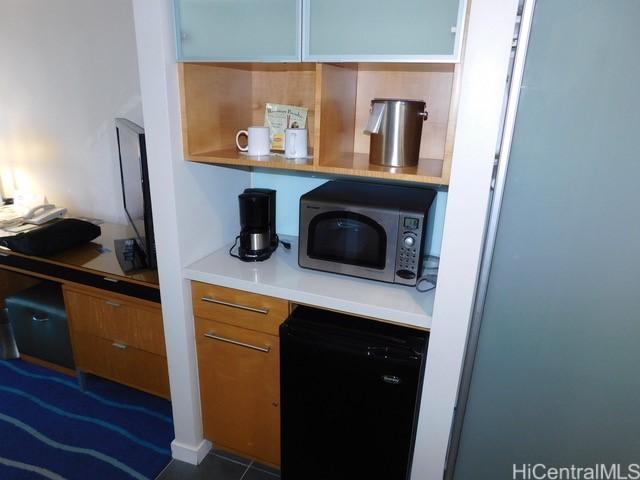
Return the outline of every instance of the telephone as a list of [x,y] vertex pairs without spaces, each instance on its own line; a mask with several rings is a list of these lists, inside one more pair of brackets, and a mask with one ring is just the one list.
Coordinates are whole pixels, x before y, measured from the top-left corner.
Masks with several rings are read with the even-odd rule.
[[66,214],[67,210],[66,208],[57,207],[52,204],[42,204],[32,208],[23,215],[23,219],[24,223],[36,225],[40,225],[56,218],[62,217]]

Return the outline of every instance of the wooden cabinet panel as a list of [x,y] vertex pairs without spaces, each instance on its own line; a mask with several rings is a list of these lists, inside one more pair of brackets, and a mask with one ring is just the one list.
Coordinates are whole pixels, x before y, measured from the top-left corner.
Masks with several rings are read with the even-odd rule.
[[[460,64],[434,63],[378,63],[363,62],[338,64],[318,63],[280,64],[258,63],[184,63],[179,66],[182,105],[184,153],[187,161],[265,169],[291,170],[443,185],[448,185],[458,105],[459,87],[462,69]],[[429,116],[423,127],[417,166],[392,171],[369,162],[370,136],[363,133],[369,117],[370,103],[373,98],[406,98],[426,101]],[[248,157],[237,150],[234,140],[236,131],[262,122],[266,101],[308,107],[307,128],[311,159],[293,162],[278,156],[258,159]]]
[[107,378],[166,398],[170,398],[169,382],[166,358],[109,340],[76,331],[72,333],[72,337],[77,368],[83,371]]
[[198,353],[199,373],[204,429],[205,437],[220,446],[273,465],[280,465],[279,354],[279,338],[275,336],[240,328],[227,324],[196,317],[196,340]]
[[288,301],[266,296],[192,281],[192,293],[195,316],[271,334],[278,335],[279,325],[288,317]]
[[64,287],[65,303],[69,319],[71,336],[76,365],[79,370],[107,378],[166,398],[170,398],[168,373],[161,310],[155,305],[129,297],[111,293],[103,295],[101,291]]
[[120,296],[104,296],[89,294],[65,287],[65,301],[72,329],[79,332],[115,341],[159,355],[166,356],[161,309],[140,304]]

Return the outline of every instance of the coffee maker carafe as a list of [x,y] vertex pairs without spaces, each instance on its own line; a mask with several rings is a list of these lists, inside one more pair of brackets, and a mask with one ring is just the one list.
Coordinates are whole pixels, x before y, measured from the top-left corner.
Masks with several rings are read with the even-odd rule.
[[239,195],[239,207],[241,231],[239,237],[238,257],[244,261],[262,261],[268,259],[278,246],[278,237],[276,233],[276,191],[271,189],[249,188]]

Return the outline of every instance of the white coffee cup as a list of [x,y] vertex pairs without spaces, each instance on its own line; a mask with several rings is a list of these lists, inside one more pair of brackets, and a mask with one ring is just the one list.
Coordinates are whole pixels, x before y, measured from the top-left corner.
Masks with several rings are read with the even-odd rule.
[[306,128],[289,128],[285,130],[285,157],[290,158],[302,158],[308,156],[308,133]]
[[[270,135],[270,131],[269,127],[263,126],[253,126],[245,130],[239,131],[236,135],[236,144],[238,149],[243,152],[247,152],[251,156],[262,156],[269,155],[271,147]],[[242,147],[239,142],[239,138],[244,135],[247,136],[247,146]]]

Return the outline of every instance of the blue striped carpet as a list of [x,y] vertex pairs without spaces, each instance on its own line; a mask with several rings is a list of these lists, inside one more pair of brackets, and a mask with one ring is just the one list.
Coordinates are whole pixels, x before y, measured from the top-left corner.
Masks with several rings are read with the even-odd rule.
[[88,377],[86,392],[80,391],[74,378],[18,360],[0,361],[0,479],[102,480],[137,479],[154,479],[170,460],[170,442],[174,438],[170,402],[96,377]]

